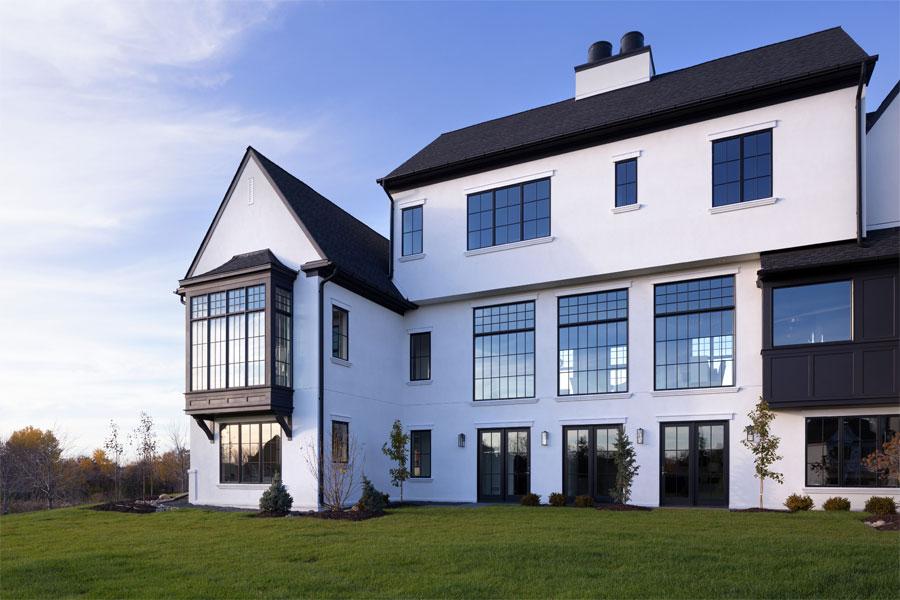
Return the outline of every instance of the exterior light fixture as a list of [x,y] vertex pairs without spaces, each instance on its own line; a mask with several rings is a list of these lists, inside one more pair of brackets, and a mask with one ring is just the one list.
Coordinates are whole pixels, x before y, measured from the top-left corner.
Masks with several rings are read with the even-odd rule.
[[644,432],[643,428],[637,428],[636,433],[636,443],[640,445],[644,445]]
[[541,434],[541,446],[548,446],[549,444],[549,433],[546,431],[542,431]]
[[755,438],[755,435],[754,430],[752,426],[749,425],[745,427],[746,438],[747,442],[754,442]]
[[466,437],[464,433],[459,433],[458,436],[458,446],[459,448],[463,448],[465,447]]

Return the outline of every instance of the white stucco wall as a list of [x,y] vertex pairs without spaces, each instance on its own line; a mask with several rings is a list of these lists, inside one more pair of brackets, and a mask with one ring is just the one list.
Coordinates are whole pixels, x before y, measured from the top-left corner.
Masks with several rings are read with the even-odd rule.
[[866,225],[869,230],[900,226],[900,150],[900,102],[896,98],[887,108],[866,136]]

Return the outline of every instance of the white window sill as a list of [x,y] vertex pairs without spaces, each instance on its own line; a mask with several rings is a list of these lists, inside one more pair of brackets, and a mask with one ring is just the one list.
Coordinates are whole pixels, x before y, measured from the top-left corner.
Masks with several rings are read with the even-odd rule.
[[772,205],[779,201],[780,199],[776,197],[769,197],[756,200],[731,204],[709,208],[709,214],[716,214],[733,211],[753,208],[761,206]]
[[553,399],[557,402],[576,402],[585,401],[608,400],[626,399],[631,398],[633,394],[629,392],[625,392],[623,393],[588,394],[578,395],[557,396]]
[[881,495],[885,495],[900,496],[900,488],[892,487],[804,487],[800,489],[806,493],[816,493],[833,495],[848,494]]
[[651,396],[655,397],[678,396],[688,396],[709,394],[734,393],[738,392],[742,389],[737,386],[731,386],[727,387],[696,388],[665,390],[655,390],[651,392]]
[[734,420],[736,414],[732,413],[695,413],[691,414],[676,414],[656,415],[657,422],[665,422],[696,421],[725,420]]
[[409,477],[407,480],[408,483],[414,482],[417,483],[430,483],[434,480],[433,479],[432,477]]
[[428,380],[422,380],[408,381],[407,384],[409,386],[424,386],[433,384],[431,379]]
[[550,243],[554,241],[556,237],[550,236],[543,237],[500,245],[487,247],[473,250],[469,250],[464,253],[465,256],[473,256],[515,249],[540,244]]
[[402,256],[399,258],[399,262],[407,262],[424,259],[427,255],[424,253]]
[[538,402],[539,398],[522,398],[518,399],[490,400],[484,400],[472,401],[469,403],[473,406],[492,406],[505,405],[528,404],[534,404]]
[[332,363],[343,367],[351,367],[352,363],[350,361],[341,359],[333,356],[330,359]]
[[217,484],[216,487],[222,490],[248,490],[252,491],[257,490],[266,490],[271,486],[268,484]]
[[612,207],[611,212],[615,214],[625,213],[635,211],[640,209],[643,205],[639,203],[635,203],[618,207]]

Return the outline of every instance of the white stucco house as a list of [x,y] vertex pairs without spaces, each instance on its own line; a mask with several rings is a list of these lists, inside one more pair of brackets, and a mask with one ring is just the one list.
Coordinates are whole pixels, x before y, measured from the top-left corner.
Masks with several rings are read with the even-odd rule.
[[573,98],[443,134],[380,180],[391,216],[390,239],[384,238],[254,149],[249,147],[179,288],[185,308],[185,410],[191,421],[191,503],[253,507],[276,471],[281,473],[299,508],[319,508],[321,486],[305,461],[310,449],[343,461],[349,438],[358,441],[368,478],[396,498],[381,449],[395,418],[411,433],[412,477],[405,486],[406,499],[439,502],[515,501],[526,492],[607,498],[612,474],[610,448],[619,427],[634,441],[640,466],[631,501],[639,505],[755,506],[758,492],[750,453],[741,445],[750,412],[761,396],[777,411],[773,432],[781,437],[783,485],[767,484],[766,505],[778,508],[789,493],[849,497],[856,509],[871,495],[900,495],[896,478],[865,465],[900,431],[898,399],[898,230],[900,219],[897,86],[879,108],[866,112],[866,91],[876,60],[838,27],[667,73],[655,73],[652,49],[636,31],[624,35],[617,54],[606,41],[591,45],[588,62],[575,68]]

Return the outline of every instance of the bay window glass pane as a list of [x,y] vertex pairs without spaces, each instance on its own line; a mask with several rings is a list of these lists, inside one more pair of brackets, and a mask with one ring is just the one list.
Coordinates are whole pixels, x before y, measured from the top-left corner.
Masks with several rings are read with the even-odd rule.
[[291,383],[291,316],[280,313],[275,313],[275,385],[290,387]]
[[209,320],[209,341],[210,345],[209,354],[210,365],[209,372],[209,389],[220,389],[226,386],[226,318],[217,318]]
[[851,281],[840,281],[807,285],[776,288],[772,291],[773,345],[807,344],[850,340],[852,322]]
[[228,309],[228,313],[241,312],[245,311],[245,304],[246,296],[244,287],[233,290],[229,290],[227,294]]
[[208,360],[208,339],[207,320],[196,321],[191,323],[191,390],[206,390],[208,387],[208,372],[207,368]]
[[247,314],[247,336],[248,340],[247,375],[247,385],[253,386],[258,385],[263,385],[266,383],[265,372],[266,350],[265,329],[265,312],[254,312]]
[[242,387],[246,385],[246,314],[233,315],[229,317],[228,326],[228,383],[229,387]]

